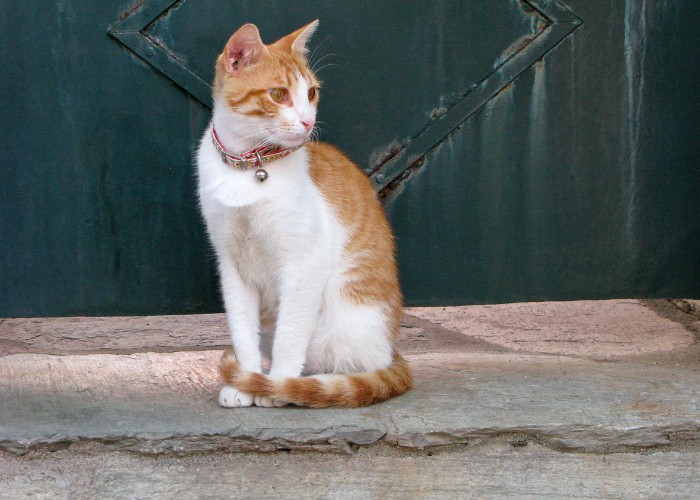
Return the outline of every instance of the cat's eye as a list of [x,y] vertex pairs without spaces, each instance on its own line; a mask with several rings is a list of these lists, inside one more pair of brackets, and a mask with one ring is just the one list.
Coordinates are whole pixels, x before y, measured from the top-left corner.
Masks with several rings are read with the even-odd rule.
[[308,91],[308,99],[309,101],[313,101],[317,94],[316,88],[315,87],[311,87]]
[[283,88],[273,88],[268,91],[271,97],[275,102],[280,103],[284,101],[286,99],[287,95],[287,90]]

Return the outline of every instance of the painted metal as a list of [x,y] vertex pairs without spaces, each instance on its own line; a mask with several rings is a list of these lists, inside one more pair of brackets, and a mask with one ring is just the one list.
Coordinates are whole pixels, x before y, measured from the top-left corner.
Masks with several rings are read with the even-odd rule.
[[320,115],[323,138],[341,147],[372,177],[396,231],[402,282],[408,304],[452,304],[611,297],[700,296],[700,180],[697,108],[700,9],[689,2],[638,0],[611,2],[528,0],[410,2],[387,0],[281,2],[277,0],[142,0],[131,2],[61,0],[38,9],[14,0],[0,6],[0,62],[6,70],[0,76],[2,114],[0,190],[0,316],[187,313],[221,310],[212,255],[196,207],[192,155],[208,119],[213,60],[232,30],[245,22],[255,22],[268,42],[317,17],[322,20],[312,57],[325,84]]

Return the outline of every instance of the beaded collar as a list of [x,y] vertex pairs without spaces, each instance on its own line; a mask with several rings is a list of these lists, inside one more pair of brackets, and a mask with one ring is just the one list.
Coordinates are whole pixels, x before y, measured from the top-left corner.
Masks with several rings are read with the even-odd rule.
[[255,177],[260,182],[264,181],[270,176],[263,166],[275,160],[285,157],[304,146],[308,141],[308,139],[302,143],[293,147],[280,149],[275,146],[267,146],[251,149],[239,155],[235,155],[228,153],[221,143],[213,126],[212,129],[212,141],[223,162],[233,168],[244,171],[252,168],[256,168]]

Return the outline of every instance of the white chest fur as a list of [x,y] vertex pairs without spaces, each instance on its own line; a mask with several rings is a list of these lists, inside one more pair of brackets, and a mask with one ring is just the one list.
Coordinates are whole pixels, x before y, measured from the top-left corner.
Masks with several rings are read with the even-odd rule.
[[254,170],[240,171],[225,165],[211,142],[208,130],[203,137],[198,156],[199,192],[201,206],[211,238],[220,260],[227,257],[237,269],[243,281],[259,291],[262,309],[271,306],[276,302],[279,277],[283,270],[291,267],[311,270],[318,280],[325,280],[342,262],[342,251],[348,235],[310,177],[307,152],[301,149],[268,165],[269,178],[261,183],[254,178]]
[[238,170],[224,164],[219,154],[211,141],[211,125],[204,134],[200,146],[197,157],[199,181],[199,194],[202,201],[215,200],[227,207],[239,207],[249,205],[262,200],[276,200],[290,193],[290,189],[310,181],[308,174],[308,162],[305,150],[301,149],[286,157],[275,161],[265,168],[271,176],[264,182],[256,180],[253,169],[244,171]]

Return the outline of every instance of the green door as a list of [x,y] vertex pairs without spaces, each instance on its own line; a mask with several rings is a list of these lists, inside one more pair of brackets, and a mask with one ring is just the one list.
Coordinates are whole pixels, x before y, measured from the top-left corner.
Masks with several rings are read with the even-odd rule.
[[325,86],[320,111],[322,138],[342,148],[372,177],[395,229],[401,277],[407,304],[437,305],[538,300],[627,297],[700,296],[700,130],[698,116],[700,69],[698,62],[700,8],[690,1],[489,0],[433,1],[379,0],[249,0],[46,1],[41,5],[11,0],[0,4],[0,117],[0,316],[197,313],[221,310],[214,260],[197,208],[193,155],[210,115],[209,87],[214,59],[231,33],[246,21],[256,23],[267,43],[319,17],[321,24],[312,42],[314,63]]

